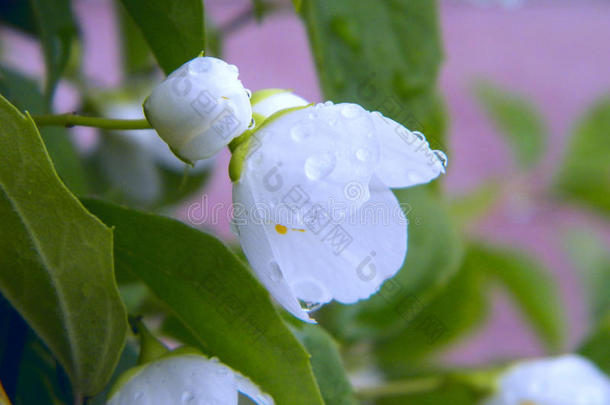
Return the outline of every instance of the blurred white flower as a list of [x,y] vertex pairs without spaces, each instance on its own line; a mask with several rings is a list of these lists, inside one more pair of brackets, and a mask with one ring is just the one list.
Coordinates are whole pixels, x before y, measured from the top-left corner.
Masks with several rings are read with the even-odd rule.
[[401,267],[407,250],[407,233],[405,216],[390,187],[406,187],[429,182],[445,170],[446,157],[441,151],[432,151],[422,134],[413,132],[376,112],[372,114],[356,104],[333,104],[328,102],[314,106],[284,110],[268,119],[234,150],[229,171],[233,180],[234,222],[243,250],[257,276],[279,303],[300,319],[311,322],[308,312],[333,299],[343,303],[352,303],[368,297],[379,289],[383,281],[393,276]]
[[597,369],[595,365],[585,358],[575,355],[565,355],[561,357],[526,361],[515,366],[502,376],[499,385],[499,390],[496,395],[484,404],[488,405],[610,405],[610,379]]
[[113,389],[107,405],[157,405],[180,404],[205,405],[238,405],[238,394],[243,394],[259,405],[273,405],[274,401],[269,395],[262,393],[260,389],[247,378],[221,363],[216,359],[209,359],[199,354],[171,354],[156,361],[145,364],[127,372]]
[[238,68],[214,57],[198,57],[188,62],[172,73],[160,84],[155,88],[143,105],[148,120],[159,135],[171,148],[174,153],[186,162],[193,162],[213,156],[232,140],[243,132],[250,126],[252,119],[252,109],[250,103],[250,92],[245,89],[238,77]]
[[[161,194],[163,186],[161,176],[157,166],[181,174],[187,169],[187,165],[175,156],[169,149],[166,143],[162,141],[154,130],[112,130],[105,133],[96,145],[93,152],[99,154],[100,168],[113,187],[119,190],[131,200],[145,203],[149,203],[156,200]],[[143,118],[142,106],[137,103],[128,101],[117,101],[100,106],[103,115],[110,118],[123,119],[139,119]],[[189,174],[199,174],[213,166],[214,159],[210,158],[196,162],[194,166],[188,168]]]

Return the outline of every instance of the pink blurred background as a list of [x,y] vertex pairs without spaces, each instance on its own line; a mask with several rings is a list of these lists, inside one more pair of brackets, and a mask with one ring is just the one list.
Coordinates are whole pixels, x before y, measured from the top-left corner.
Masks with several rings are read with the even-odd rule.
[[[593,100],[610,89],[610,1],[525,1],[520,7],[477,6],[472,3],[454,0],[441,2],[441,18],[446,58],[439,81],[450,115],[449,143],[446,147],[450,165],[444,185],[450,196],[464,195],[486,181],[496,178],[509,179],[502,203],[471,229],[471,233],[534,252],[557,277],[566,306],[569,328],[566,349],[570,349],[585,333],[588,325],[585,304],[576,274],[562,248],[562,235],[567,228],[587,223],[608,235],[608,231],[590,215],[549,203],[543,191],[550,181],[564,152],[571,127]],[[240,67],[240,79],[251,90],[273,87],[290,88],[311,101],[322,101],[304,27],[293,12],[287,7],[286,11],[271,15],[260,26],[255,22],[247,23],[225,40],[223,58]],[[542,113],[550,129],[549,150],[533,175],[523,176],[513,163],[509,150],[472,96],[470,86],[473,79],[483,77],[522,93],[535,103]],[[542,354],[542,349],[505,292],[498,289],[490,292],[494,297],[489,323],[451,348],[443,356],[446,361],[461,364],[474,364],[497,358]],[[88,79],[99,86],[111,87],[120,85],[122,79],[117,29],[112,2],[100,0],[78,0],[75,8],[84,38],[83,58]],[[3,60],[39,78],[43,72],[42,58],[37,43],[4,29],[3,34]],[[212,180],[201,194],[206,196],[208,205],[219,203],[229,206],[231,202],[231,188],[226,169],[229,155],[225,150],[218,160]],[[207,11],[216,25],[224,25],[249,6],[250,0],[206,0]],[[56,101],[57,111],[70,111],[78,105],[76,94],[67,83],[62,83]],[[219,222],[205,225],[227,240],[234,238],[224,215]],[[176,214],[184,219],[186,210],[179,208]],[[85,130],[79,136],[90,136]]]

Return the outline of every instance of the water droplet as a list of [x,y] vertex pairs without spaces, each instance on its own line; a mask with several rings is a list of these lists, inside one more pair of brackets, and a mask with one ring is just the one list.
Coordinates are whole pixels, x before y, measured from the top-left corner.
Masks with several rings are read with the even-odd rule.
[[256,125],[256,123],[254,119],[255,118],[252,118],[250,124],[247,129],[249,130],[253,129]]
[[230,372],[229,368],[223,365],[219,365],[217,368],[216,373],[220,375],[226,375]]
[[317,310],[322,307],[323,303],[318,303],[301,300],[299,298],[299,303],[302,309],[307,312],[313,312]]
[[181,396],[181,400],[184,404],[185,403],[192,401],[194,398],[195,400],[195,395],[190,391],[186,390],[188,391],[184,391]]
[[134,400],[137,400],[143,397],[143,392],[142,392],[139,391],[134,394]]
[[318,103],[314,105],[314,109],[318,109],[317,110],[321,109],[324,105],[323,103]]
[[228,67],[228,69],[235,73],[238,73],[239,71],[237,66],[232,64],[231,63]]
[[331,101],[326,101],[324,102],[324,106],[330,107],[328,106],[332,106],[335,104]]
[[326,151],[308,158],[305,163],[305,173],[308,178],[315,181],[323,178],[330,174],[334,170],[336,163],[336,158],[333,152]]
[[418,138],[423,141],[424,139],[425,141],[425,137],[421,132],[417,131],[412,131],[413,134]]
[[296,141],[301,141],[309,137],[309,133],[306,129],[306,128],[302,126],[297,124],[298,125],[293,126],[291,130],[290,131],[291,137]]
[[349,118],[352,119],[357,117],[360,113],[360,109],[357,105],[353,104],[347,104],[341,109],[341,113],[345,118]]
[[274,261],[273,260],[270,264],[271,268],[270,271],[269,276],[272,281],[277,282],[281,281],[283,278],[283,274],[278,264]]
[[373,155],[373,154],[370,150],[365,148],[361,148],[356,151],[356,155],[357,159],[363,162],[367,162],[371,160]]
[[448,162],[448,159],[445,153],[439,150],[433,150],[434,153],[444,167],[446,167]]
[[246,93],[249,99],[250,97],[251,99],[252,93],[249,89],[245,89]]

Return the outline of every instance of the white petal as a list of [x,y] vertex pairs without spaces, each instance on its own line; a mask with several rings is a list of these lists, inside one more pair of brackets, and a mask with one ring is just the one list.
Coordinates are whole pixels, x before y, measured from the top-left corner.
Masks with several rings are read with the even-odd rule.
[[177,355],[165,358],[146,365],[134,376],[116,391],[107,404],[111,405],[141,405],[174,404],[186,403],[196,405],[207,405],[211,404],[226,405],[237,405],[238,400],[237,387],[233,370],[217,362],[198,355]]
[[407,187],[429,182],[440,174],[445,172],[447,158],[442,152],[432,150],[422,133],[411,131],[395,121],[383,116],[377,112],[372,112],[371,116],[375,126],[375,131],[381,143],[381,163],[376,172],[384,183],[393,188]]
[[282,91],[273,94],[253,104],[253,112],[261,115],[266,118],[272,115],[276,112],[287,108],[291,108],[301,106],[305,106],[309,103],[301,97],[288,91]]
[[240,242],[244,252],[259,281],[263,284],[278,303],[295,316],[303,321],[315,323],[301,307],[286,281],[278,264],[272,247],[269,242],[264,219],[259,219],[255,211],[259,207],[256,203],[249,184],[245,181],[234,184],[233,190],[234,210],[234,224],[238,230]]
[[[247,186],[251,191],[253,199],[268,215],[257,225],[263,228],[273,255],[294,295],[301,300],[313,303],[325,303],[333,299],[346,303],[352,303],[377,291],[384,280],[395,274],[401,266],[406,252],[406,222],[394,195],[373,173],[379,162],[379,146],[368,111],[354,104],[325,104],[301,110],[279,117],[255,133],[239,184]],[[266,263],[254,260],[246,250],[248,244],[257,244],[256,238],[241,243],[256,272],[263,272]]]
[[602,405],[610,403],[610,380],[588,360],[576,355],[567,355],[556,358],[533,360],[520,363],[507,372],[500,380],[500,390],[490,403],[496,405],[519,405],[525,401],[530,401],[537,404],[552,405]]
[[147,118],[163,139],[183,160],[194,161],[213,156],[233,139],[247,129],[251,122],[252,114],[249,98],[249,94],[238,79],[238,71],[236,67],[216,58],[208,57],[199,57],[190,61],[168,76],[166,80],[157,86],[144,104]]

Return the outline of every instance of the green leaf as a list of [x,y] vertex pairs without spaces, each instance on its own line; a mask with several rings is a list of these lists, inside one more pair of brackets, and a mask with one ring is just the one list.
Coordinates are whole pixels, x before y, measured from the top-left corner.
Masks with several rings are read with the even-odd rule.
[[304,0],[295,3],[305,21],[324,96],[336,102],[355,102],[370,110],[376,110],[412,129],[423,131],[434,148],[443,148],[444,116],[443,109],[435,90],[442,54],[436,0],[385,0],[367,1],[335,0]]
[[565,329],[564,318],[564,309],[557,284],[550,273],[538,262],[524,253],[503,248],[492,247],[481,244],[472,244],[470,253],[475,259],[481,271],[490,275],[504,286],[513,297],[524,315],[540,338],[550,351],[557,351],[561,346]]
[[353,395],[352,389],[344,368],[337,345],[330,335],[320,327],[315,325],[303,325],[299,328],[295,328],[296,335],[311,355],[311,362],[313,367],[313,371],[321,391],[325,404],[331,405],[354,405],[357,403]]
[[198,345],[206,354],[218,356],[224,363],[248,376],[273,397],[278,405],[314,405],[323,403],[310,366],[307,353],[278,315],[265,289],[259,284],[240,260],[215,238],[171,219],[126,209],[96,200],[86,200],[85,205],[108,225],[115,227],[115,252],[117,272],[130,272],[139,277],[188,329],[198,341]]
[[603,321],[602,320],[594,331],[581,345],[578,350],[579,353],[595,362],[604,372],[610,376],[610,311]]
[[[74,144],[71,140],[66,129],[59,127],[45,127],[40,131],[56,171],[62,180],[71,191],[77,194],[85,194],[87,187],[82,165]],[[22,111],[27,111],[33,114],[42,114],[45,110],[43,95],[39,91],[38,86],[33,80],[29,79],[14,71],[0,66],[0,92],[14,105]]]
[[128,74],[131,74],[149,70],[155,65],[150,48],[140,30],[123,6],[116,0],[115,9],[118,21],[120,25],[121,43],[121,53],[124,71]]
[[0,216],[3,220],[0,236],[0,269],[0,290],[53,352],[68,374],[76,394],[93,395],[104,387],[115,366],[124,343],[127,329],[126,315],[113,277],[112,232],[86,210],[58,179],[32,118],[23,115],[0,95],[0,162]]
[[565,245],[574,265],[577,269],[582,277],[586,290],[586,295],[594,322],[600,321],[610,310],[610,254],[607,247],[597,235],[589,229],[568,230],[565,239]]
[[43,49],[46,68],[46,77],[45,94],[47,110],[50,110],[53,95],[56,85],[69,61],[72,42],[77,37],[77,30],[72,13],[70,0],[29,0],[30,2],[37,22],[39,34]]
[[458,274],[454,275],[443,290],[436,295],[434,299],[424,305],[416,304],[409,300],[404,303],[412,308],[416,305],[417,311],[412,310],[412,315],[404,320],[404,327],[400,334],[385,340],[380,340],[375,346],[375,353],[380,367],[388,375],[394,378],[401,378],[407,376],[421,360],[436,350],[453,342],[459,337],[481,323],[487,314],[488,307],[487,298],[484,293],[484,278],[479,268],[478,258],[468,250]]
[[598,100],[579,122],[574,130],[556,181],[556,187],[562,196],[597,210],[605,215],[610,217],[610,159],[607,158],[610,154],[610,96],[606,95]]
[[462,259],[463,248],[459,233],[449,217],[447,207],[425,187],[395,190],[396,197],[405,209],[409,220],[407,257],[403,266],[396,276],[386,281],[379,292],[368,299],[353,305],[339,307],[337,303],[331,308],[336,314],[330,314],[330,322],[324,324],[337,336],[345,340],[353,341],[365,338],[384,338],[399,333],[446,284],[458,270]]
[[476,188],[454,198],[450,204],[451,217],[460,224],[461,227],[466,227],[481,219],[490,212],[495,203],[501,200],[502,195],[501,184],[496,181],[488,181]]
[[511,147],[517,163],[524,168],[530,168],[540,161],[544,151],[547,135],[547,131],[542,118],[534,105],[521,95],[501,88],[487,81],[478,81],[474,87],[474,92],[477,98],[500,133],[504,136]]
[[144,37],[148,43],[159,64],[167,75],[189,60],[197,56],[205,48],[205,29],[204,6],[202,0],[121,0],[121,2],[140,29]]

